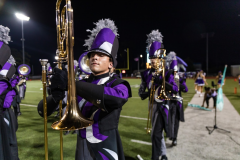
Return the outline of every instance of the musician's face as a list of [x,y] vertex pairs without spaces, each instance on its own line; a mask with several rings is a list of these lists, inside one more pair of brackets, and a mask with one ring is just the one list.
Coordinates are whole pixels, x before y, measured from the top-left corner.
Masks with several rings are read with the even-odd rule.
[[152,68],[156,69],[155,68],[157,67],[157,63],[159,63],[159,59],[155,58],[154,59],[150,59]]
[[90,59],[90,63],[89,61],[90,68],[94,75],[100,75],[106,73],[110,72],[109,71],[113,66],[113,62],[110,62],[110,57],[105,54],[97,52],[93,52],[92,54],[91,52]]

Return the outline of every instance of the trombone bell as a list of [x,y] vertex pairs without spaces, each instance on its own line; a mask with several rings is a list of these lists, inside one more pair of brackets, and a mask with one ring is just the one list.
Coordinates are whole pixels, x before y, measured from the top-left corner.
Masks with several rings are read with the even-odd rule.
[[92,71],[90,70],[89,63],[89,59],[87,55],[87,52],[83,53],[80,57],[79,60],[78,60],[81,71],[85,73],[86,74],[91,74]]
[[69,103],[71,104],[66,104],[71,106],[67,107],[66,111],[61,120],[54,123],[53,123],[51,127],[56,130],[76,130],[85,128],[93,124],[93,121],[89,120],[84,117],[80,111],[76,102],[76,98],[74,101],[74,99]]

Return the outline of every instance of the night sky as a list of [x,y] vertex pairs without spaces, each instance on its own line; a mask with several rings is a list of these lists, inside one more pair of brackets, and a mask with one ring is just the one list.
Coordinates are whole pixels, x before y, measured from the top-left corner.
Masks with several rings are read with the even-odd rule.
[[[143,53],[144,63],[146,60],[146,34],[148,34],[154,29],[159,29],[163,36],[163,44],[167,52],[174,51],[184,60],[202,64],[202,69],[206,71],[206,39],[201,37],[201,33],[214,32],[214,36],[209,38],[209,72],[214,73],[224,68],[224,64],[233,65],[240,64],[240,15],[240,1],[223,0],[205,1],[201,0],[185,1],[181,0],[173,1],[165,1],[161,0],[151,1],[136,1],[132,0],[124,1],[102,1],[72,0],[72,4],[74,11],[74,19],[75,41],[74,54],[76,60],[87,48],[83,46],[85,40],[89,34],[86,30],[96,26],[92,23],[104,18],[109,18],[113,20],[118,28],[120,47],[118,56],[125,54],[124,50],[129,47],[130,55],[130,70],[137,70],[137,63],[133,59]],[[9,46],[20,51],[22,47],[21,38],[21,21],[14,16],[17,11],[30,17],[30,21],[24,22],[25,46],[25,51],[31,55],[31,64],[34,68],[34,75],[41,74],[41,67],[38,59],[47,58],[53,64],[56,48],[56,33],[55,16],[56,0],[44,0],[40,1],[32,0],[0,0],[0,24],[9,27],[11,31],[10,34],[13,42]],[[118,62],[120,66],[124,64],[123,62]]]

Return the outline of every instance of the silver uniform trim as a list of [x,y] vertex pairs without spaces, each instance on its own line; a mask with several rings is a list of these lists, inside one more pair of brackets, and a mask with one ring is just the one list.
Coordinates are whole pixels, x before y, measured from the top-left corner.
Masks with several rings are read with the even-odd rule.
[[[94,138],[93,132],[93,130],[92,126],[88,126],[86,129],[86,137],[87,141],[89,141],[91,143],[99,143],[103,141],[101,140],[100,140],[95,137]],[[99,85],[103,84],[108,81],[110,77],[107,77],[100,79],[100,81],[96,84]],[[84,99],[82,99],[79,103],[79,108],[82,108],[82,106],[86,100]],[[93,118],[95,114],[98,110],[97,110],[91,115],[90,119],[94,119]]]
[[114,160],[118,160],[118,156],[117,153],[111,150],[104,148],[103,149],[109,153],[114,159]]
[[5,117],[4,120],[9,127],[9,122]]
[[84,98],[78,103],[80,104],[78,104],[80,111],[82,107],[86,100]]

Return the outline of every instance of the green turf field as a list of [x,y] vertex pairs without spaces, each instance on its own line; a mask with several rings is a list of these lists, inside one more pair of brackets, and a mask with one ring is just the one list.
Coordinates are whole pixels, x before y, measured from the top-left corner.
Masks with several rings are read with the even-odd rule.
[[[41,81],[28,81],[27,86],[27,90],[25,100],[22,101],[21,108],[22,115],[18,117],[19,128],[17,132],[17,136],[19,151],[19,158],[22,160],[44,160],[44,140],[43,119],[38,115],[36,106],[42,98],[42,86]],[[125,155],[127,160],[136,159],[137,154],[140,154],[144,160],[150,160],[151,156],[151,145],[142,144],[131,142],[132,139],[139,140],[151,143],[150,135],[147,135],[145,130],[147,122],[146,120],[133,119],[129,118],[125,118],[121,117],[119,123],[119,130],[121,137],[123,145]],[[148,111],[147,110],[147,100],[142,101],[138,96],[138,90],[140,82],[140,79],[127,79],[131,85],[133,97],[129,99],[127,103],[123,107],[121,115],[134,117],[147,118]],[[51,116],[48,119],[48,130],[49,156],[49,160],[60,160],[59,151],[59,131],[51,130],[51,124],[58,119]],[[76,135],[69,134],[71,135],[64,136],[64,160],[72,160],[75,158],[76,140]],[[194,89],[193,80],[187,80],[187,84],[189,89],[189,93],[183,93],[184,103],[184,107],[186,107],[188,102],[190,101],[194,93]],[[228,97],[234,91],[230,86],[229,91],[225,85],[224,92],[226,91]],[[229,79],[226,85],[232,85]],[[233,105],[238,104],[231,101]],[[28,106],[23,104],[34,105],[32,106]],[[231,99],[234,99],[232,100],[236,101],[236,97]]]

